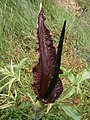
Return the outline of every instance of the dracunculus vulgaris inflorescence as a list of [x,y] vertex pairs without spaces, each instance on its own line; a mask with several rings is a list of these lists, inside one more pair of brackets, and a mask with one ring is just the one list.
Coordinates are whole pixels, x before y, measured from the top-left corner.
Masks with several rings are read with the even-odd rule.
[[52,37],[51,39],[50,31],[46,28],[45,23],[44,23],[46,19],[44,15],[43,8],[41,7],[38,17],[38,23],[37,34],[39,47],[38,52],[39,50],[39,59],[37,63],[33,69],[34,82],[32,86],[33,86],[34,91],[38,99],[38,100],[42,101],[42,102],[47,104],[48,103],[54,103],[56,99],[60,96],[63,90],[62,82],[60,78],[59,77],[61,61],[61,58],[63,43],[65,31],[66,21],[65,19],[64,24],[62,30],[58,47],[57,52],[56,54],[56,50],[53,44]]

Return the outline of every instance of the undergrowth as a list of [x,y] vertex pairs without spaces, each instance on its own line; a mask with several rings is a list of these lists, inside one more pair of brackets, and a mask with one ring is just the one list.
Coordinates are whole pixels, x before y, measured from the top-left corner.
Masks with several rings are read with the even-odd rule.
[[[37,43],[36,45],[37,40],[36,29],[37,31],[36,25],[39,8],[40,2],[40,0],[36,1],[37,0],[0,0],[0,91],[1,89],[0,98],[0,109],[1,107],[0,114],[0,120],[5,120],[3,119],[11,120],[9,119],[16,120],[32,119],[33,117],[32,102],[31,97],[31,95],[34,100],[35,98],[31,85],[33,80],[32,79],[32,69],[35,63],[35,62],[38,58],[38,54],[36,50],[37,48]],[[86,11],[81,11],[81,15],[78,17],[62,6],[61,7],[56,5],[53,1],[49,0],[48,1],[44,0],[43,1],[43,3],[45,14],[47,18],[46,22],[46,26],[48,27],[51,32],[52,37],[56,46],[59,40],[59,37],[62,26],[62,24],[65,19],[67,20],[67,24],[65,40],[63,53],[62,58],[62,65],[68,70],[69,68],[74,75],[75,75],[87,68],[89,69],[90,61],[90,39],[89,35],[90,31],[89,26],[90,26],[89,15],[89,9]],[[88,106],[89,100],[89,96],[88,92],[89,87],[88,85],[89,81],[84,81],[80,86],[80,87],[82,91],[81,97],[80,94],[76,95],[76,93],[71,97],[69,99],[65,99],[64,103],[68,103],[75,107],[79,112],[82,117],[83,120],[89,120]],[[63,106],[61,104],[57,103],[46,116],[44,116],[43,120],[46,119],[51,120],[49,119],[55,118],[63,120],[68,119],[72,119],[66,115],[60,108],[59,105]],[[63,79],[64,88],[68,88],[68,85],[70,85],[70,82],[66,82],[67,80],[66,78],[64,81]],[[28,58],[26,59],[25,60],[25,64],[23,64],[21,68],[20,66],[20,62],[22,65],[22,62],[24,58]],[[2,74],[2,69],[3,71],[8,74]],[[83,6],[88,6],[84,3],[83,1]],[[4,75],[8,76],[4,79]],[[13,72],[14,70],[15,74],[14,76]],[[4,87],[2,87],[6,84],[8,84]],[[20,82],[19,80],[18,76],[19,78],[20,76]],[[62,107],[66,110],[64,105],[64,107]],[[57,115],[55,111],[59,112],[57,113]],[[81,5],[81,1],[79,0],[80,1],[80,5]],[[3,108],[8,107],[5,109]],[[3,78],[3,83],[2,81]]]

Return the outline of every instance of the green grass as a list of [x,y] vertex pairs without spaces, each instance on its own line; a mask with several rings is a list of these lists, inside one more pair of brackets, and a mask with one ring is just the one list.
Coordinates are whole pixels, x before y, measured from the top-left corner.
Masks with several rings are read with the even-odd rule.
[[[4,88],[1,94],[5,94],[9,96],[7,97],[2,97],[4,98],[0,100],[0,106],[4,104],[6,104],[11,101],[15,101],[14,102],[14,107],[12,107],[5,109],[1,109],[0,112],[0,120],[6,120],[4,119],[11,120],[21,120],[28,119],[28,120],[33,118],[32,103],[30,97],[31,95],[34,100],[35,96],[31,87],[32,81],[33,83],[32,74],[32,69],[36,62],[38,58],[37,51],[36,53],[37,46],[36,41],[37,43],[37,37],[36,32],[37,28],[37,20],[39,9],[40,0],[34,2],[33,0],[0,0],[0,71],[1,69],[2,68],[7,67],[11,75],[11,58],[13,62],[13,64],[19,66],[19,67],[14,68],[14,71],[16,76],[8,76],[8,80],[6,78],[4,82],[1,82],[2,78],[6,76],[0,72],[0,88],[5,84],[11,80],[12,78],[17,77],[19,76],[19,72],[16,68],[20,68],[20,61],[22,61],[22,59],[27,58],[27,59],[20,69],[20,77],[21,83],[19,83],[16,79],[12,85],[9,92],[8,90],[8,86]],[[87,68],[89,68],[90,63],[90,37],[89,35],[90,31],[89,27],[90,23],[89,18],[89,9],[85,12],[83,11],[80,17],[77,17],[68,10],[62,6],[60,7],[58,6],[50,0],[46,1],[47,0],[43,0],[43,4],[45,13],[47,20],[46,19],[46,24],[50,31],[51,31],[52,37],[56,46],[59,40],[59,35],[62,28],[63,23],[66,18],[67,22],[66,35],[66,40],[70,42],[70,47],[76,51],[76,53],[80,55],[84,62],[84,64],[86,63],[87,64]],[[89,120],[88,112],[86,108],[88,107],[88,101],[89,101],[86,94],[88,94],[88,89],[85,88],[89,88],[88,83],[90,82],[86,81],[82,88],[81,88],[83,92],[81,102],[78,106],[74,105],[81,115],[82,117],[83,115],[83,120]],[[53,117],[53,118],[57,118],[57,120],[61,119],[62,120],[68,119],[72,119],[59,108],[60,102],[53,107],[48,115],[44,116],[43,119],[44,120],[46,119],[49,120]],[[68,81],[66,86],[66,81],[63,82],[65,88],[67,88],[69,84],[69,82]],[[79,0],[81,5],[85,6],[85,7],[89,5],[83,3]],[[14,100],[15,96],[15,89],[17,93],[17,96],[15,100]],[[75,94],[74,98],[78,98],[79,97]],[[13,95],[13,99],[10,93],[10,92],[14,94]],[[72,98],[70,98],[71,103],[72,102]],[[53,113],[57,113],[55,111],[58,113],[54,115]],[[75,69],[73,68],[72,72]],[[68,44],[64,44],[67,45],[68,47]],[[72,65],[72,60],[71,63]],[[68,70],[67,66],[66,67]],[[30,96],[27,95],[29,94]]]
[[[36,23],[38,14],[39,6],[40,1],[33,3],[31,1],[27,0],[28,1],[22,0],[19,1],[17,0],[13,2],[13,0],[8,1],[2,0],[4,1],[0,1],[1,10],[0,25],[0,47],[1,51],[3,51],[5,52],[4,56],[8,61],[9,57],[11,60],[12,55],[10,55],[14,52],[13,49],[15,42],[16,41],[18,42],[19,41],[23,41],[25,43],[21,43],[26,46],[24,47],[29,46],[29,44],[27,45],[26,44],[30,41],[25,39],[31,39],[32,42],[32,35],[36,39],[35,33],[36,35]],[[55,36],[54,40],[56,39],[58,42],[59,36],[55,35],[60,32],[63,22],[66,18],[67,22],[67,31],[66,29],[68,40],[69,38],[72,42],[72,46],[74,46],[80,53],[83,57],[83,58],[89,62],[90,58],[89,59],[90,50],[89,52],[90,46],[90,39],[89,35],[90,31],[88,22],[83,19],[81,18],[83,17],[78,18],[74,15],[68,10],[68,12],[65,8],[61,7],[58,7],[52,3],[43,1],[44,6],[44,10],[47,17],[47,19],[46,23],[50,30],[54,35],[53,37]],[[8,50],[10,52],[7,53],[6,51]],[[21,39],[19,40],[18,41],[16,39]],[[86,17],[85,15],[84,19]],[[3,49],[8,49],[6,50]],[[7,47],[4,47],[5,46]]]
[[90,28],[90,18],[89,20],[90,16],[90,13],[89,15],[90,11],[90,2],[87,0],[76,0],[80,6],[81,8],[81,13],[80,20],[82,21],[80,25],[82,27],[80,28],[81,30],[82,35],[81,33],[82,38],[80,40],[82,44],[80,44],[84,46],[82,47],[85,49],[82,50],[84,54],[83,55],[83,56],[89,64],[90,62],[90,56],[89,58],[90,54],[90,50],[89,52],[90,46],[90,36],[89,35],[90,31],[89,26]]

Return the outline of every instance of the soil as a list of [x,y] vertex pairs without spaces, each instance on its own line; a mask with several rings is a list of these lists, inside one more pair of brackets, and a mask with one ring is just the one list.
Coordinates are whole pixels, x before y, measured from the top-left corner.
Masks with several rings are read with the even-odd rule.
[[69,8],[71,12],[72,11],[76,16],[80,16],[80,14],[81,8],[75,0],[55,0],[55,3],[58,5],[62,5],[66,7],[68,10]]

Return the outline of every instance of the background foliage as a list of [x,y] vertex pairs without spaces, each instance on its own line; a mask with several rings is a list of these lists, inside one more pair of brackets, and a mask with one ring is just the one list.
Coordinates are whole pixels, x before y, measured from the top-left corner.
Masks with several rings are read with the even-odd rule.
[[[33,82],[32,75],[32,69],[34,65],[38,58],[37,47],[38,47],[36,43],[37,39],[36,30],[37,30],[36,25],[39,7],[41,1],[31,0],[0,0],[0,120],[16,120],[33,119],[33,100],[35,100],[35,96],[31,86]],[[89,26],[90,28],[90,21],[89,16],[90,8],[88,0],[77,0],[77,1],[81,8],[80,15],[78,16],[73,13],[68,9],[62,5],[58,6],[55,1],[47,0],[49,1],[43,0],[43,4],[45,13],[47,19],[46,21],[46,25],[51,32],[52,37],[54,41],[55,47],[58,44],[60,31],[62,27],[63,22],[66,18],[67,22],[67,26],[66,31],[65,41],[62,58],[62,69],[65,73],[61,76],[64,87],[64,91],[62,95],[56,102],[54,105],[50,105],[42,111],[42,115],[40,112],[38,116],[44,120],[52,120],[52,116],[56,120],[74,119],[77,120],[81,119],[85,120],[89,120],[90,116],[89,115],[89,102],[90,96],[89,92],[90,86],[89,88],[90,68],[90,39],[89,35],[90,31]],[[44,114],[45,112],[46,110],[46,114]]]

